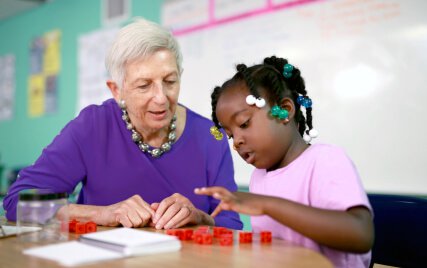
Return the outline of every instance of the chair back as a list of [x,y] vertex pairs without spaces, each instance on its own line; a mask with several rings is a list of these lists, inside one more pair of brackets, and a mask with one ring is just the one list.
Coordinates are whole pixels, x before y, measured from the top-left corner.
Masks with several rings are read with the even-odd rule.
[[372,251],[372,263],[401,267],[427,267],[427,199],[401,195],[377,194],[367,194],[374,212],[375,241]]

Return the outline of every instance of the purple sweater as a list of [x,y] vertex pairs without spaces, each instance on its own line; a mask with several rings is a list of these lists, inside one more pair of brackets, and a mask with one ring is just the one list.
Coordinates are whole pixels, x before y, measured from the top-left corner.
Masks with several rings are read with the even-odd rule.
[[[140,195],[148,203],[158,202],[175,193],[179,193],[190,199],[197,208],[210,214],[219,202],[211,197],[196,195],[192,192],[195,187],[214,186],[222,186],[232,191],[237,191],[231,155],[227,140],[217,141],[210,135],[209,130],[212,125],[210,121],[188,109],[185,128],[182,135],[167,153],[156,159],[142,152],[132,140],[130,132],[121,118],[121,111],[113,99],[109,99],[99,106],[93,105],[87,107],[73,120],[66,125],[49,146],[45,148],[36,163],[20,171],[18,180],[13,184],[4,200],[4,206],[8,220],[15,221],[19,190],[33,188],[51,189],[56,192],[66,192],[71,193],[78,183],[82,181],[82,187],[77,203],[92,205],[110,205],[124,200],[136,194]],[[215,219],[216,225],[241,230],[242,224],[237,213],[223,210]]]

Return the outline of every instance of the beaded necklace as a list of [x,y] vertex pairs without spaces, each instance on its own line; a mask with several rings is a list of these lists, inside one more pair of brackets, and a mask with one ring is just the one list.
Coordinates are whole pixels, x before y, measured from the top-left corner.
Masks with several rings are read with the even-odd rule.
[[145,153],[149,153],[152,157],[156,158],[160,157],[163,153],[168,152],[171,148],[172,144],[175,142],[176,136],[175,129],[176,131],[176,124],[175,122],[177,118],[176,115],[174,115],[169,126],[168,141],[164,143],[158,148],[151,149],[150,145],[142,141],[142,137],[135,129],[131,122],[127,112],[125,108],[121,108],[122,112],[122,118],[126,124],[127,129],[132,132],[132,139],[137,145],[141,151]]

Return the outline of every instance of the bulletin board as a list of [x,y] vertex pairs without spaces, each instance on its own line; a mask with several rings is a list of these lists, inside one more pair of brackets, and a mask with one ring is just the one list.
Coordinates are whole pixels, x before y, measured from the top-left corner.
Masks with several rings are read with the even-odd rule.
[[[162,11],[162,20],[164,25],[171,28],[178,39],[184,55],[182,84],[180,100],[183,104],[209,118],[211,113],[210,98],[211,91],[235,73],[235,65],[242,62],[248,65],[261,62],[264,57],[275,55],[286,58],[300,69],[305,80],[308,93],[313,100],[313,122],[320,135],[314,142],[335,144],[343,147],[354,162],[368,192],[380,192],[414,194],[427,194],[427,146],[423,139],[427,136],[426,118],[427,114],[427,15],[427,0],[335,0],[313,1],[247,0],[225,1],[218,0],[182,1],[165,1]],[[237,184],[248,185],[253,167],[248,165],[233,151]]]

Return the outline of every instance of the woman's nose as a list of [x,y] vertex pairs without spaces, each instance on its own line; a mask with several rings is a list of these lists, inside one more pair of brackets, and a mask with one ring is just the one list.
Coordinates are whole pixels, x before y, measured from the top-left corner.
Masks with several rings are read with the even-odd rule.
[[167,96],[166,91],[163,85],[161,84],[156,84],[155,87],[154,94],[154,98],[157,103],[163,103],[167,101]]

